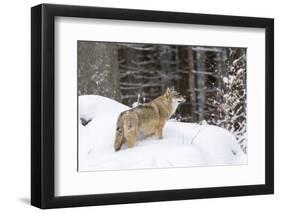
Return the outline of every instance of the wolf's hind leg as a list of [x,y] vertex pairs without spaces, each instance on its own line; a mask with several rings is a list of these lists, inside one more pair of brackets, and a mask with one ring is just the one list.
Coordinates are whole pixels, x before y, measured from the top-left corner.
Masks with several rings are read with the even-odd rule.
[[137,136],[137,132],[135,128],[132,129],[128,132],[127,139],[128,148],[131,148],[135,145]]
[[132,148],[135,144],[137,139],[137,126],[135,125],[129,124],[131,125],[127,126],[126,131],[126,139],[128,147],[128,148]]
[[133,147],[135,144],[137,139],[138,127],[138,120],[136,115],[134,114],[129,114],[125,120],[124,123],[124,133],[128,147],[129,148]]

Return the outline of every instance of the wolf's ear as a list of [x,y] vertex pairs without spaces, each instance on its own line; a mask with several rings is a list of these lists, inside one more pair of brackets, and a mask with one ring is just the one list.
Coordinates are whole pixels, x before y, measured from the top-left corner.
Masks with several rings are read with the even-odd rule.
[[168,87],[165,92],[164,95],[167,99],[170,95],[171,91],[169,87]]
[[165,93],[168,94],[172,91],[171,90],[169,87],[167,88]]

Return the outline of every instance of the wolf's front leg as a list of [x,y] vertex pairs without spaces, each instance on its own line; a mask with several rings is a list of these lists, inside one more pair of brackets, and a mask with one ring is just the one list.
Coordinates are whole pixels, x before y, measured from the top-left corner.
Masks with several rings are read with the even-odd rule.
[[159,139],[163,139],[163,130],[164,124],[159,125],[156,129],[155,135],[156,134],[158,138]]

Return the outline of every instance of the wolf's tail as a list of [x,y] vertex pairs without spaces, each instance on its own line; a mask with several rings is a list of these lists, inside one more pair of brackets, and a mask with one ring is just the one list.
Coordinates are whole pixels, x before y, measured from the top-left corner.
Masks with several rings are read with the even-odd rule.
[[115,139],[114,147],[115,151],[116,151],[120,150],[122,145],[124,142],[124,134],[123,121],[124,123],[123,113],[121,113],[118,118],[117,123]]

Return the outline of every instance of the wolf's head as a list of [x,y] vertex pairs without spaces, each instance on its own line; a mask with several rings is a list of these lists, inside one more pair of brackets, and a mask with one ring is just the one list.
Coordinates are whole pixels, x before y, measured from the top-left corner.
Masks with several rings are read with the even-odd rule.
[[184,102],[185,100],[184,96],[180,95],[177,91],[176,92],[174,88],[170,88],[168,87],[165,92],[164,95],[166,98],[174,104],[178,105]]

